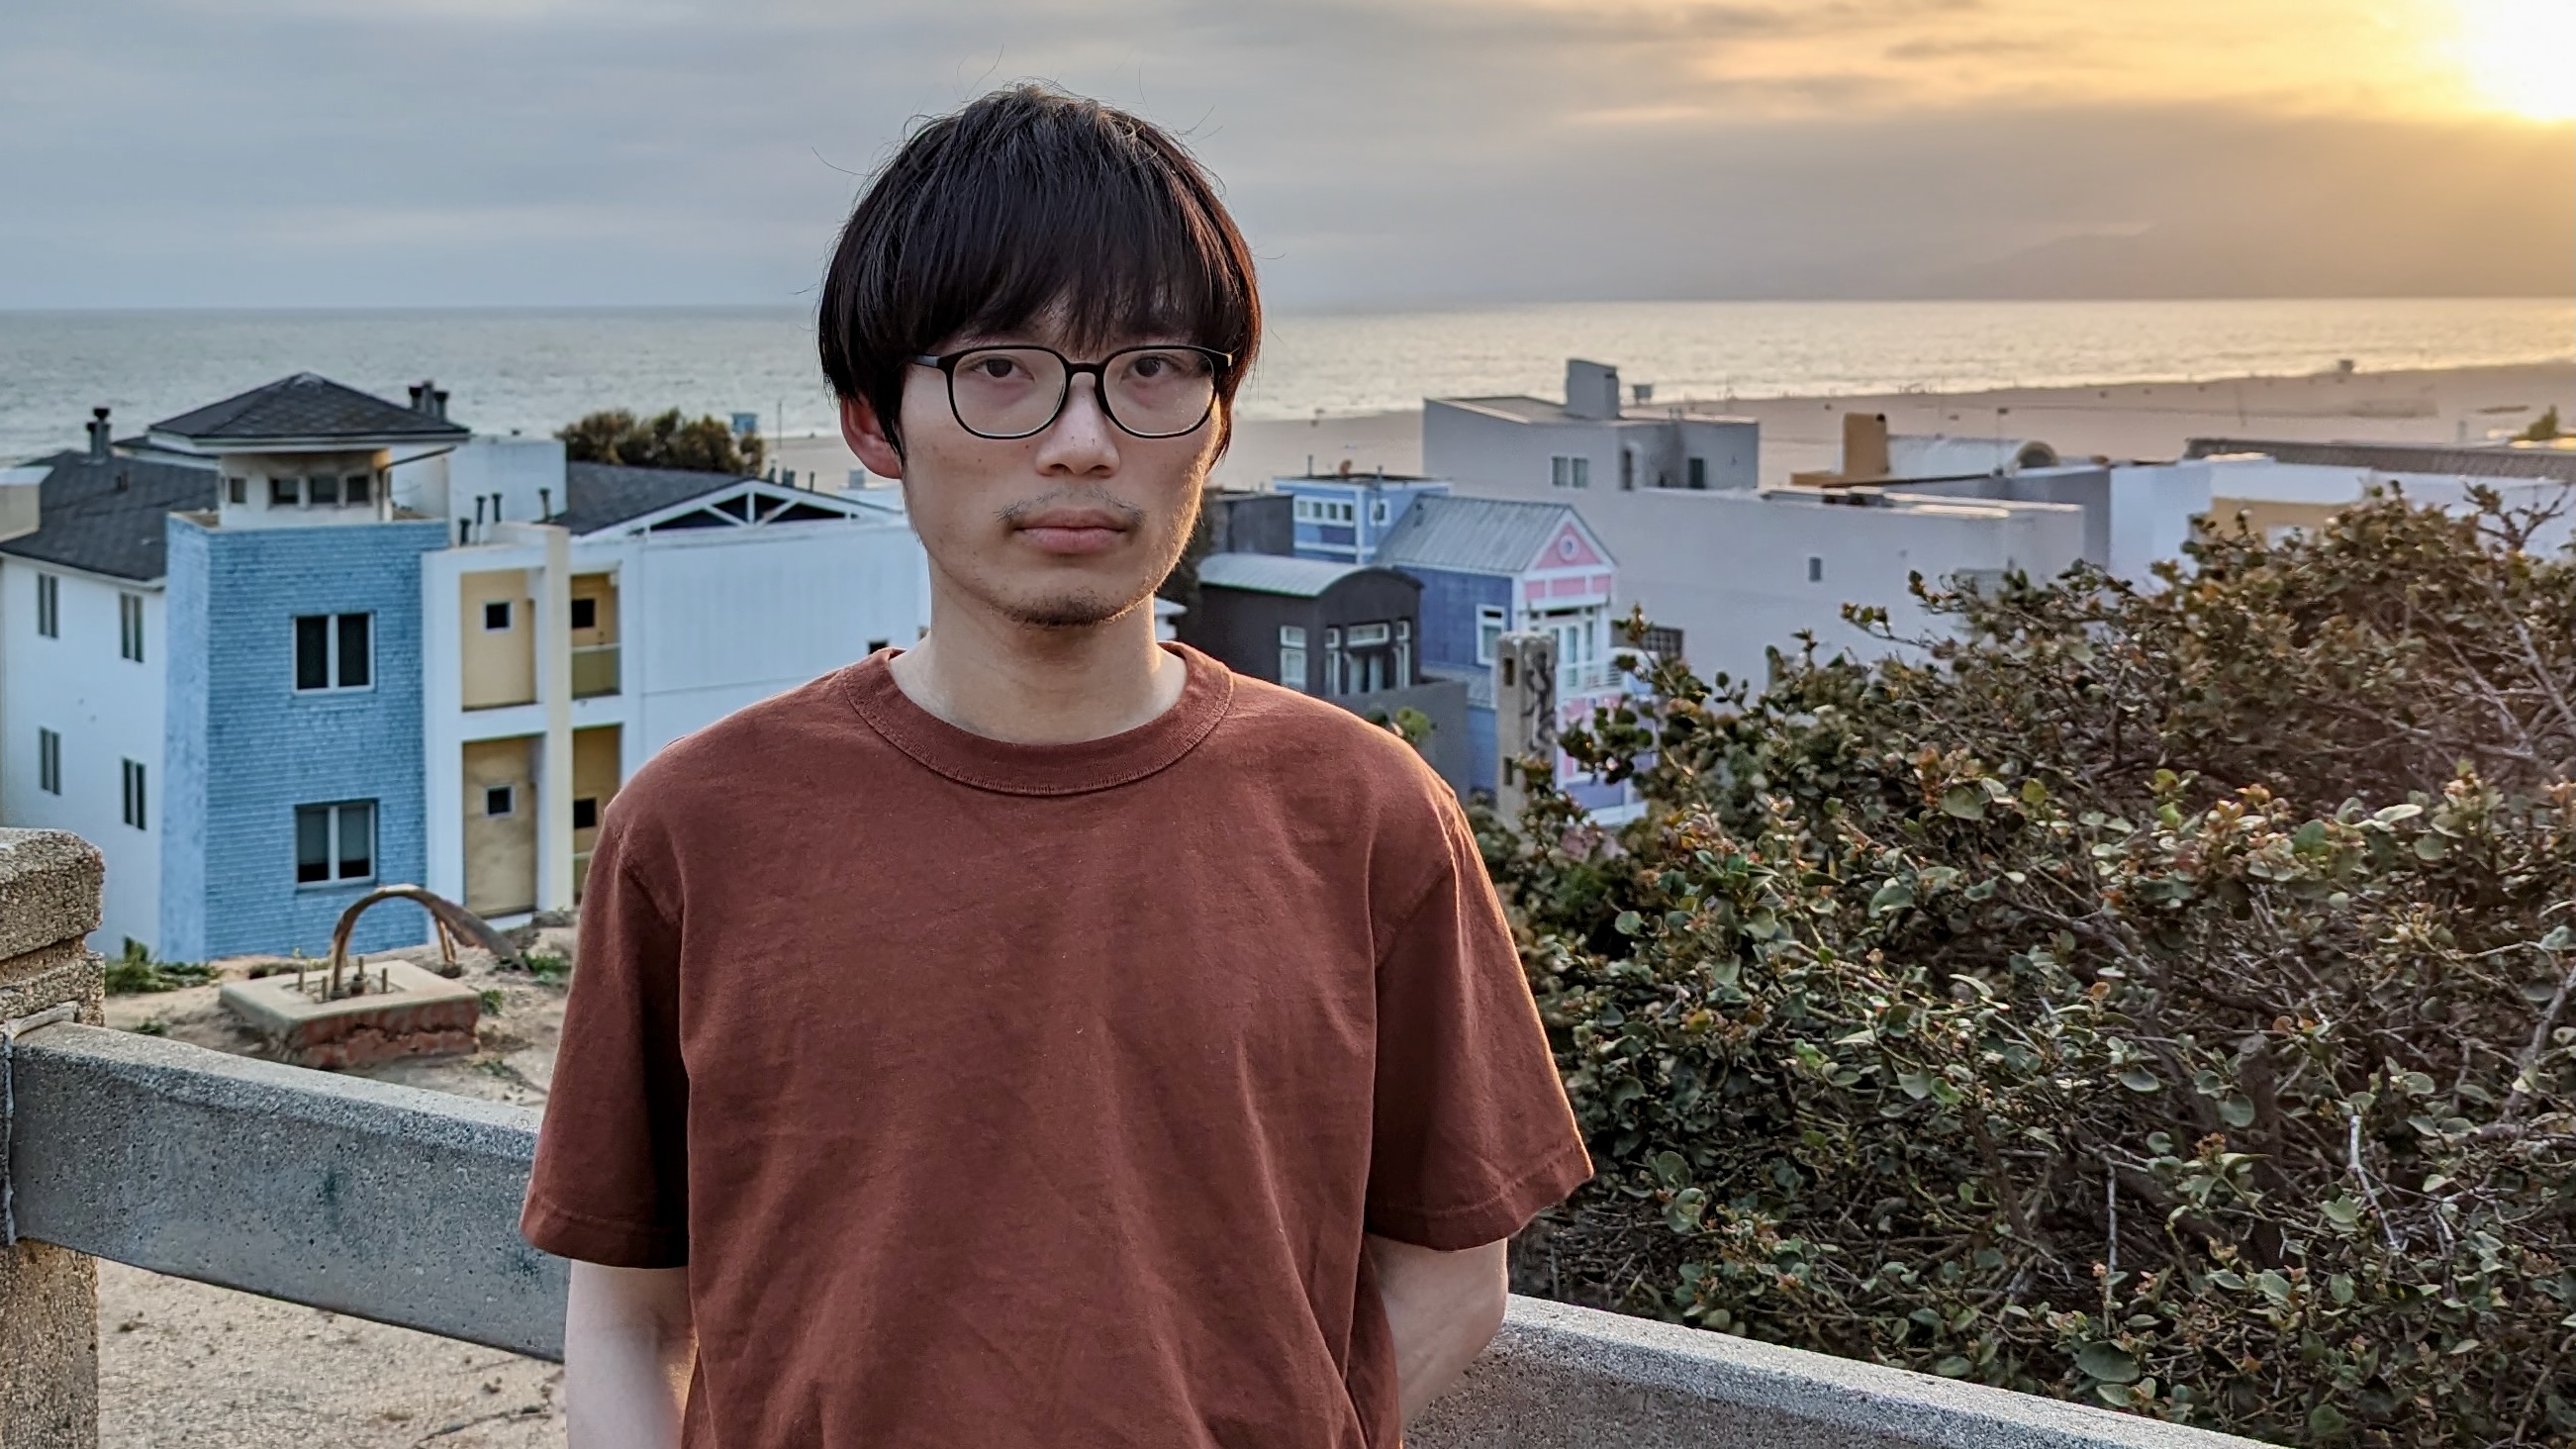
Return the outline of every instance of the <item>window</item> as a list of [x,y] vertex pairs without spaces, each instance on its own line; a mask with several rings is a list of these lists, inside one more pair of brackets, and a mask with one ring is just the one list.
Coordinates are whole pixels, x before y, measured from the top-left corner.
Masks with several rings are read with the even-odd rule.
[[1810,583],[1821,582],[1824,576],[1824,560],[1819,556],[1809,556],[1807,563],[1807,578]]
[[1348,642],[1353,648],[1385,645],[1391,637],[1391,626],[1385,623],[1352,626],[1348,633]]
[[295,506],[301,502],[300,479],[288,477],[271,477],[269,481],[270,489],[270,503],[272,507]]
[[1693,456],[1688,459],[1686,478],[1688,489],[1704,490],[1708,487],[1706,461],[1704,457]]
[[1478,624],[1477,663],[1490,665],[1496,656],[1500,637],[1505,631],[1507,620],[1506,609],[1486,605],[1478,610]]
[[295,807],[296,881],[301,886],[368,880],[376,874],[374,857],[376,809],[372,800]]
[[39,637],[59,638],[59,577],[48,574],[35,575],[36,600],[36,626]]
[[1306,632],[1302,626],[1284,625],[1279,628],[1279,682],[1284,686],[1302,692],[1308,690]]
[[38,728],[38,780],[40,791],[56,795],[62,794],[61,775],[61,737],[58,732],[48,729]]
[[884,639],[872,639],[867,642],[867,653],[873,654],[890,647],[890,640]]
[[1294,520],[1298,522],[1312,522],[1312,502],[1303,496],[1296,496],[1293,502],[1292,511]]
[[118,597],[120,630],[120,656],[131,661],[142,662],[144,658],[144,612],[142,596],[121,592]]
[[1576,489],[1589,489],[1589,459],[1585,457],[1575,457],[1570,460],[1572,477],[1571,486]]
[[1326,628],[1324,641],[1326,653],[1323,692],[1330,697],[1349,693],[1341,629]]
[[485,602],[483,606],[483,626],[486,631],[505,631],[511,628],[511,605],[507,600]]
[[372,684],[371,614],[298,615],[294,622],[296,692],[365,689]]
[[1620,453],[1619,487],[1624,490],[1633,490],[1636,456],[1633,450],[1623,448]]
[[1395,637],[1395,663],[1394,672],[1395,688],[1406,688],[1412,684],[1412,625],[1410,620],[1399,620],[1394,623]]
[[234,505],[243,505],[247,503],[248,489],[247,477],[233,476],[225,478],[225,494],[227,502]]
[[341,500],[340,480],[337,476],[317,475],[306,479],[306,503],[311,506],[338,505]]
[[129,759],[121,761],[123,790],[123,823],[139,830],[147,829],[146,790],[145,765]]
[[345,480],[343,495],[344,502],[351,505],[371,505],[374,499],[373,476],[366,474],[349,475]]
[[575,798],[572,804],[572,826],[576,831],[596,828],[598,821],[598,801],[592,797]]
[[508,784],[486,786],[484,812],[487,817],[506,817],[514,814],[515,802],[515,786]]
[[597,600],[594,596],[574,597],[570,601],[570,627],[577,630],[589,630],[597,627]]
[[1373,501],[1372,508],[1372,522],[1378,525],[1384,525],[1389,522],[1390,510],[1390,502],[1382,497]]
[[1345,523],[1354,523],[1356,519],[1356,503],[1345,501],[1336,505],[1338,521]]

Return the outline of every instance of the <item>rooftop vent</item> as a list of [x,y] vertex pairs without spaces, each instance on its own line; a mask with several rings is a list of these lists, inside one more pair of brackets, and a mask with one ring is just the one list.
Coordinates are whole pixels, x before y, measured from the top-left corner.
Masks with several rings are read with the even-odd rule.
[[110,408],[94,407],[92,419],[87,425],[89,457],[94,460],[105,461],[111,454],[111,443]]
[[410,386],[408,390],[411,410],[441,420],[446,420],[449,394],[446,390],[437,389],[430,379]]

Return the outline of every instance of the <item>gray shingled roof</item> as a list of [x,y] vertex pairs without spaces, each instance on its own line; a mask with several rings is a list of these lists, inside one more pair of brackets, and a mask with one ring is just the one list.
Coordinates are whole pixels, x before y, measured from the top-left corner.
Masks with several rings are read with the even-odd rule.
[[2325,443],[2225,438],[2197,438],[2190,441],[2185,457],[2197,459],[2222,454],[2257,453],[2269,455],[2281,463],[2370,469],[2379,472],[2478,477],[2511,478],[2576,482],[2576,452],[2562,450],[2487,448],[2397,443],[2337,442]]
[[347,441],[353,443],[459,442],[470,436],[468,429],[453,422],[388,401],[307,372],[286,377],[235,396],[152,424],[150,430],[200,443],[249,444],[261,442]]
[[207,510],[218,506],[219,477],[212,468],[115,457],[96,459],[84,452],[68,452],[34,462],[53,466],[39,486],[39,527],[35,532],[0,543],[0,553],[32,561],[145,582],[161,579],[166,572],[165,516],[172,511]]
[[608,528],[706,494],[737,487],[750,479],[720,472],[678,470],[573,461],[566,466],[566,507],[546,522],[560,524],[577,536]]
[[1573,507],[1561,503],[1431,495],[1419,499],[1376,548],[1379,563],[1399,568],[1418,567],[1481,573],[1516,574],[1530,566],[1564,521],[1576,516]]
[[1280,555],[1229,552],[1209,554],[1199,563],[1198,578],[1202,586],[1224,587],[1242,591],[1311,598],[1318,597],[1345,578],[1373,570],[1363,565]]

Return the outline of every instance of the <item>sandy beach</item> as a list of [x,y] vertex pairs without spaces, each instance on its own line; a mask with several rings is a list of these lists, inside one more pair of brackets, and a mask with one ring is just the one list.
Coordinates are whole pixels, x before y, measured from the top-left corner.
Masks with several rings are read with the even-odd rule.
[[[2309,441],[2485,442],[2521,429],[2551,404],[2576,429],[2576,361],[2508,367],[2247,378],[1940,394],[1921,392],[1851,396],[1688,401],[1692,410],[1753,418],[1762,423],[1760,473],[1764,485],[1785,484],[1791,472],[1832,467],[1838,463],[1841,413],[1858,410],[1885,413],[1894,433],[2016,437],[2044,441],[2068,458],[2159,459],[2176,457],[2192,438],[2217,436]],[[1347,458],[1355,470],[1421,471],[1421,413],[1408,410],[1310,421],[1243,421],[1215,476],[1237,487],[1314,468],[1330,472]]]
[[[1657,399],[1659,403],[1756,419],[1762,424],[1760,475],[1765,486],[1786,483],[1792,472],[1833,467],[1838,461],[1841,413],[1856,410],[1886,413],[1893,432],[2016,437],[2046,442],[2066,458],[2157,459],[2176,457],[2195,437],[2250,437],[2305,441],[2486,442],[2520,431],[2551,404],[2576,429],[2576,360],[2519,366],[2276,376],[1950,393],[1913,392],[1825,397]],[[1346,459],[1356,471],[1418,472],[1422,469],[1421,412],[1411,409],[1303,420],[1242,419],[1213,476],[1227,486],[1252,487],[1272,477],[1335,469]],[[772,462],[837,489],[858,464],[836,434],[783,439],[773,449]]]

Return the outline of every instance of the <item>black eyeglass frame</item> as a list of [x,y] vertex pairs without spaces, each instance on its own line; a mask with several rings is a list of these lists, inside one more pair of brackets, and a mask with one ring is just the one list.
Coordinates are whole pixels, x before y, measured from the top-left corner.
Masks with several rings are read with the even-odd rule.
[[[1074,378],[1088,374],[1095,380],[1095,399],[1102,412],[1120,430],[1140,439],[1159,440],[1187,436],[1202,427],[1212,414],[1218,391],[1213,379],[1234,364],[1233,354],[1193,344],[1144,344],[1118,349],[1097,362],[1078,363],[1052,348],[1039,344],[995,344],[984,344],[937,355],[916,355],[909,359],[913,364],[935,368],[943,373],[953,418],[971,435],[989,440],[1008,441],[1038,436],[1059,420],[1070,398]],[[961,361],[978,354],[1005,351],[1038,351],[1053,357],[1065,368],[1064,384],[1053,409],[1042,423],[1020,434],[988,434],[967,423],[958,409],[954,384],[955,370]],[[1207,406],[1189,426],[1171,432],[1155,433],[1142,432],[1117,417],[1106,387],[1105,369],[1112,363],[1131,353],[1185,351],[1207,358],[1215,369]]]

